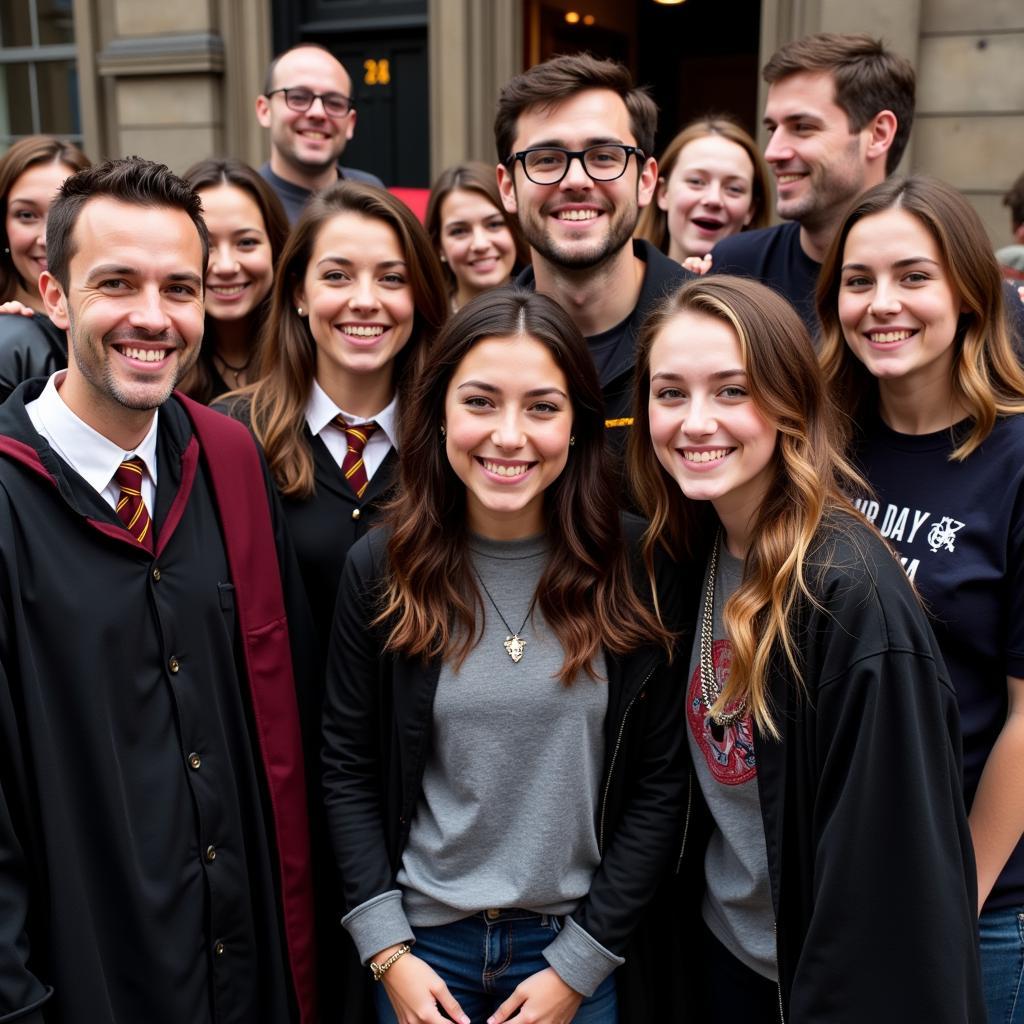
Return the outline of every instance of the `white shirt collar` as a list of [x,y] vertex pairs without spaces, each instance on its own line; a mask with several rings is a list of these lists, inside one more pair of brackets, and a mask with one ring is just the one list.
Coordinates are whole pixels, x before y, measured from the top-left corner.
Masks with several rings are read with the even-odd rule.
[[323,429],[331,424],[335,417],[340,414],[349,424],[375,421],[392,446],[397,449],[397,426],[398,402],[396,394],[384,409],[372,416],[360,417],[349,413],[338,407],[314,378],[305,413],[307,423],[314,436],[319,435]]
[[51,376],[37,400],[32,403],[33,420],[38,423],[61,457],[98,492],[102,492],[109,484],[122,461],[136,454],[142,461],[155,486],[157,477],[157,461],[156,456],[158,411],[154,412],[152,423],[145,437],[134,451],[126,451],[88,425],[71,410],[60,396],[58,388],[67,371],[61,370]]

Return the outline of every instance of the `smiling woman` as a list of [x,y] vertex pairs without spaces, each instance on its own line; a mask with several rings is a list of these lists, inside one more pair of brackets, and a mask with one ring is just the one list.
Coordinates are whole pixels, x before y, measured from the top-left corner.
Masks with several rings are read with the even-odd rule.
[[[837,1019],[920,1020],[957,1024],[984,1019],[975,950],[972,840],[962,801],[956,702],[926,618],[904,574],[877,532],[859,516],[844,491],[864,486],[835,443],[833,411],[809,336],[788,301],[751,280],[720,276],[687,283],[647,323],[638,353],[635,422],[629,455],[641,506],[652,520],[644,541],[649,556],[661,546],[706,562],[700,625],[682,684],[687,692],[684,728],[702,800],[687,820],[690,832],[704,836],[678,874],[686,889],[670,912],[675,934],[691,938],[701,951],[696,970],[681,986],[697,1002],[691,1018],[712,1024]],[[883,991],[864,981],[886,976]]]
[[[667,667],[670,629],[680,626],[678,589],[657,569],[659,622],[648,582],[635,580],[624,530],[603,450],[603,414],[596,372],[584,339],[562,308],[541,294],[498,288],[467,303],[444,328],[403,409],[401,487],[383,529],[363,538],[350,552],[336,607],[325,706],[325,782],[329,831],[346,891],[345,925],[376,978],[380,1022],[531,1019],[615,1024],[617,1017],[614,971],[674,849],[685,780],[680,761],[681,694]],[[486,986],[464,980],[494,976]]]
[[961,194],[941,181],[913,177],[891,180],[865,193],[843,222],[822,269],[817,300],[823,331],[822,360],[851,430],[852,447],[872,488],[856,491],[861,509],[881,526],[925,599],[962,710],[965,791],[977,862],[982,962],[990,1020],[1024,1021],[1024,1005],[1019,998],[1024,950],[1018,918],[1024,907],[1024,794],[1017,768],[1024,760],[1024,555],[1021,545],[1024,489],[1024,377],[1008,335],[999,268],[981,221]]
[[0,303],[13,302],[20,304],[20,311],[0,316],[0,400],[6,398],[18,383],[33,376],[45,376],[67,365],[67,342],[65,334],[46,317],[38,285],[39,276],[47,267],[45,236],[48,211],[59,187],[68,175],[89,166],[89,161],[75,145],[45,136],[33,136],[16,142],[0,161]]
[[659,177],[655,201],[641,211],[635,237],[648,240],[679,263],[692,256],[703,257],[722,239],[744,230],[765,227],[770,223],[769,171],[757,145],[747,132],[728,117],[716,116],[702,118],[689,124],[673,138],[658,161]]
[[230,389],[244,385],[251,377],[259,331],[267,316],[274,270],[288,233],[288,223],[279,199],[267,183],[249,166],[235,159],[211,160],[197,162],[183,176],[200,196],[210,239],[210,254],[205,283],[205,331],[199,360],[181,387],[190,397],[207,404]]
[[452,308],[456,310],[478,294],[492,287],[507,283],[517,266],[529,264],[529,253],[517,220],[503,209],[493,166],[475,161],[447,168],[433,184],[424,224],[440,257],[450,284]]
[[314,197],[283,248],[259,345],[254,383],[222,399],[222,407],[248,422],[265,450],[271,472],[281,494],[322,645],[326,649],[330,617],[348,547],[377,519],[380,507],[391,492],[396,476],[400,394],[448,313],[442,274],[425,232],[408,208],[382,189],[344,181]]

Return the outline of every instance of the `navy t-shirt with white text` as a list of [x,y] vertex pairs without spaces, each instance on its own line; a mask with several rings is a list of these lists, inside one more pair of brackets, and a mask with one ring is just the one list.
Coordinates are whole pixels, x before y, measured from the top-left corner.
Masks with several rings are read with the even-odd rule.
[[[1007,716],[1007,676],[1024,677],[1024,414],[999,418],[983,444],[963,461],[950,461],[949,456],[967,430],[968,422],[934,434],[908,435],[892,431],[876,415],[858,446],[857,459],[875,496],[858,496],[857,505],[893,546],[924,601],[959,700],[963,737],[965,802],[970,809],[985,762]],[[1016,848],[985,905],[987,910],[1024,905],[1024,840]]]

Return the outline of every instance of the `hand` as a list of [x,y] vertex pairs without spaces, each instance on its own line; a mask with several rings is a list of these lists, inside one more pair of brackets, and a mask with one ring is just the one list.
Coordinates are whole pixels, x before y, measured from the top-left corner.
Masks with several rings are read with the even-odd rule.
[[34,310],[30,307],[16,300],[10,300],[0,304],[0,314],[16,314],[28,317],[34,317]]
[[553,969],[549,967],[529,977],[518,986],[511,995],[488,1020],[486,1024],[501,1024],[512,1016],[518,1008],[519,1013],[515,1020],[519,1024],[571,1024],[584,997],[567,985]]
[[712,263],[712,256],[710,252],[703,257],[693,256],[688,257],[682,262],[682,266],[687,270],[699,275],[704,275],[711,269]]
[[[439,1004],[451,1020],[461,1024],[470,1024],[469,1018],[465,1015],[441,978],[427,963],[410,952],[399,958],[388,970],[380,983],[384,985],[393,1008],[400,1024],[448,1024],[437,1008]],[[376,955],[373,959],[379,963],[384,960],[399,947],[393,947]]]

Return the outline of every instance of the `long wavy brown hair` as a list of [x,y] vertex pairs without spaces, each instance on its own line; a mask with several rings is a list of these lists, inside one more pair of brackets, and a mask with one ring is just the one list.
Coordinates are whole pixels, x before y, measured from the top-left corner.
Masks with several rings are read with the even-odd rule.
[[892,209],[901,209],[917,218],[934,239],[952,286],[967,311],[961,312],[953,342],[952,397],[968,410],[972,423],[949,459],[962,462],[986,440],[998,416],[1024,412],[1024,375],[1011,341],[1000,270],[981,219],[964,197],[949,184],[923,176],[887,180],[865,193],[848,213],[824,260],[815,299],[822,328],[820,357],[824,372],[843,414],[847,441],[872,414],[878,399],[878,382],[847,346],[838,315],[843,256],[849,232],[863,218]]
[[557,303],[543,295],[511,288],[488,291],[465,305],[442,330],[403,408],[400,444],[400,488],[387,516],[391,529],[388,545],[391,572],[378,622],[390,625],[387,648],[413,657],[449,659],[458,668],[480,637],[486,612],[468,554],[467,490],[450,465],[441,432],[448,386],[458,366],[475,345],[485,340],[531,338],[545,346],[569,383],[574,439],[566,467],[544,493],[544,516],[551,557],[537,587],[537,604],[565,650],[559,679],[568,686],[582,671],[596,679],[595,661],[603,648],[620,654],[654,642],[670,646],[670,636],[636,594],[622,534],[613,477],[605,456],[603,398],[592,359],[579,329]]
[[[660,335],[683,311],[725,322],[737,335],[750,396],[762,415],[778,429],[771,481],[754,521],[741,584],[725,604],[724,623],[734,650],[729,678],[711,713],[718,713],[743,698],[762,732],[778,737],[769,695],[769,670],[773,657],[780,651],[800,679],[802,671],[798,639],[793,635],[792,618],[801,597],[816,602],[808,577],[809,554],[816,546],[825,519],[837,529],[863,525],[843,491],[863,486],[860,476],[843,455],[833,409],[808,332],[789,303],[759,282],[722,275],[688,282],[656,310],[645,324],[638,347],[634,426],[629,439],[630,474],[638,502],[651,522],[643,540],[648,560],[660,542],[676,557],[705,558],[720,527],[711,502],[688,499],[658,461],[651,442],[649,413],[651,348]],[[815,554],[816,572],[823,567]]]
[[295,295],[304,278],[319,232],[337,215],[350,212],[385,223],[395,231],[402,249],[414,301],[415,315],[410,339],[394,359],[393,378],[396,388],[402,388],[410,370],[418,363],[447,316],[446,290],[441,270],[426,233],[412,212],[398,199],[379,188],[344,180],[312,198],[294,227],[282,252],[272,293],[270,312],[258,345],[256,383],[226,396],[225,401],[247,403],[251,428],[264,449],[272,475],[283,496],[305,498],[314,493],[314,470],[312,450],[305,436],[305,412],[315,376],[316,344],[306,322],[295,309]]
[[[261,215],[270,249],[272,265],[276,268],[289,232],[287,216],[279,198],[267,182],[250,166],[234,158],[200,160],[181,175],[197,193],[223,185],[228,185],[244,192],[256,205]],[[218,329],[216,319],[207,314],[204,320],[204,332],[199,358],[179,386],[182,391],[195,400],[208,405],[224,387],[214,361]],[[248,320],[251,329],[253,350],[256,346],[260,327],[267,319],[270,308],[270,291],[249,315]]]
[[[8,196],[15,182],[28,169],[39,164],[56,162],[66,166],[70,175],[90,166],[90,161],[75,144],[49,136],[35,135],[16,141],[0,159],[0,251],[9,246],[6,231]],[[0,302],[12,299],[17,293],[19,285],[27,291],[33,290],[20,277],[9,254],[4,252],[0,257]]]
[[[771,220],[770,197],[770,172],[758,145],[740,125],[727,116],[716,114],[699,118],[686,126],[672,139],[658,160],[659,190],[665,188],[682,150],[691,142],[710,136],[718,136],[739,145],[749,156],[753,168],[751,202],[753,214],[750,223],[740,230],[751,230],[768,226]],[[655,199],[641,211],[634,237],[648,240],[663,252],[668,254],[670,242],[667,212],[659,208]]]

